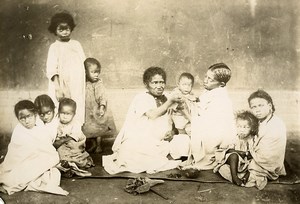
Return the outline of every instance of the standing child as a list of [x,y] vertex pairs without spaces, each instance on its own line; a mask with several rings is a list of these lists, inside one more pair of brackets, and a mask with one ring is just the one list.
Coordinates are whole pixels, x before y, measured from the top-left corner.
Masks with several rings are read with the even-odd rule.
[[83,63],[85,56],[81,45],[78,41],[70,39],[73,30],[75,26],[72,16],[68,13],[63,12],[55,14],[51,19],[51,22],[48,30],[55,35],[57,39],[54,43],[50,45],[47,61],[47,76],[49,80],[49,94],[55,103],[56,105],[63,98],[72,98],[77,104],[77,112],[76,117],[78,121],[82,124],[84,123],[85,93],[85,73]]
[[5,159],[0,166],[0,191],[4,189],[9,195],[22,190],[29,191],[33,191],[46,192],[56,194],[67,195],[68,193],[59,187],[61,174],[55,166],[59,163],[59,157],[57,152],[53,146],[47,131],[43,125],[38,125],[36,122],[36,109],[34,104],[28,100],[21,100],[15,106],[14,111],[19,123],[16,126],[13,131],[11,139]]
[[81,126],[74,118],[76,111],[76,103],[74,100],[67,98],[63,98],[60,102],[58,112],[59,119],[58,132],[54,145],[56,147],[60,157],[61,163],[63,167],[73,167],[74,173],[80,176],[85,175],[90,175],[90,173],[79,170],[79,173],[77,167],[82,168],[88,168],[94,165],[92,159],[89,155],[85,150],[85,143],[86,139],[85,135],[81,132]]
[[250,162],[251,156],[249,153],[253,148],[255,138],[257,137],[259,123],[257,118],[249,111],[244,111],[237,114],[236,119],[237,133],[238,139],[233,149],[229,149],[216,153],[216,160],[218,161],[218,165],[214,168],[214,172],[218,172],[226,179],[230,181],[239,186],[245,185],[245,177],[247,170],[247,168]]
[[188,73],[182,73],[179,78],[178,84],[177,88],[174,89],[172,93],[177,93],[183,96],[183,103],[177,103],[172,106],[172,113],[171,117],[175,130],[175,134],[170,142],[171,146],[170,154],[173,159],[177,159],[182,158],[182,159],[187,158],[189,152],[190,140],[190,126],[191,114],[194,110],[195,103],[199,100],[192,92],[192,90],[194,83],[194,78],[192,74]]
[[57,134],[58,120],[58,119],[55,115],[55,106],[53,101],[48,95],[44,94],[36,97],[34,103],[37,109],[37,111],[41,120],[44,124],[46,127],[48,132],[51,132],[51,137],[52,143],[54,142]]
[[86,73],[86,98],[85,105],[86,103],[85,112],[85,122],[82,129],[87,138],[92,140],[92,145],[89,151],[95,151],[95,153],[100,153],[102,150],[101,145],[101,141],[103,136],[112,136],[116,133],[116,129],[114,121],[112,114],[109,109],[107,104],[107,100],[105,94],[105,89],[102,80],[100,79],[101,67],[99,61],[93,58],[87,58],[84,62]]
[[200,102],[199,103],[198,114],[193,114],[191,122],[191,149],[189,158],[185,165],[188,165],[184,168],[208,169],[212,169],[216,166],[215,157],[215,151],[220,148],[225,148],[234,143],[236,136],[235,122],[232,104],[227,92],[226,85],[231,77],[231,71],[227,65],[223,63],[217,63],[208,68],[204,81],[205,92],[199,98]]

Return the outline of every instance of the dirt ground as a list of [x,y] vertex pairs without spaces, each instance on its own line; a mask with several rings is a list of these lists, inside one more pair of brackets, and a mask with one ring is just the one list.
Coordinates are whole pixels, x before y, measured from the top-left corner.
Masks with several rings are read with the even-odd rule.
[[[261,191],[255,188],[242,188],[229,183],[205,183],[181,181],[166,181],[162,184],[153,187],[154,191],[158,192],[164,196],[162,197],[151,191],[144,194],[134,196],[125,192],[124,189],[127,179],[118,179],[114,178],[106,179],[84,179],[76,178],[67,179],[63,178],[61,182],[61,187],[70,192],[69,196],[59,196],[50,194],[33,192],[22,192],[16,193],[10,196],[0,193],[0,197],[8,204],[21,203],[68,203],[72,204],[91,203],[168,203],[257,203],[300,203],[300,184],[289,185],[270,183]],[[286,153],[286,160],[295,171],[300,178],[300,135],[297,133],[290,133]],[[110,153],[111,141],[104,143],[105,147],[104,152],[106,154]]]

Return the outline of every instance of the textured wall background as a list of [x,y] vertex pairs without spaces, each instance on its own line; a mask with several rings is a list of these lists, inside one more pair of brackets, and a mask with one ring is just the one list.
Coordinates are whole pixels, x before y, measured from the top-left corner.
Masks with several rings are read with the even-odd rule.
[[45,76],[47,52],[51,43],[55,41],[55,36],[47,31],[51,16],[59,11],[67,10],[74,16],[77,26],[72,34],[73,38],[81,42],[87,57],[94,57],[100,60],[103,68],[102,75],[105,84],[109,91],[108,95],[118,128],[122,125],[129,104],[135,94],[143,87],[141,77],[145,68],[155,65],[165,68],[168,75],[168,88],[174,87],[179,74],[184,71],[192,72],[197,77],[196,92],[199,93],[203,77],[207,67],[214,63],[222,61],[228,64],[233,70],[233,75],[228,87],[236,110],[247,107],[247,98],[250,93],[258,88],[264,88],[273,96],[277,113],[286,123],[289,131],[300,131],[300,79],[299,75],[300,45],[300,1],[295,0],[140,0],[23,0],[0,0],[0,132],[11,132],[17,121],[13,114],[13,106],[18,100],[28,98],[33,100],[38,94],[45,93],[47,89],[47,80]]
[[233,76],[230,84],[231,88],[246,89],[260,87],[271,89],[287,89],[294,90],[299,88],[299,54],[300,48],[299,1],[293,0],[174,0],[92,0],[85,1],[77,0],[0,0],[1,4],[0,11],[0,88],[5,90],[9,88],[31,90],[40,89],[46,89],[47,83],[45,76],[45,64],[49,46],[56,38],[47,31],[51,16],[58,11],[67,10],[74,15],[77,26],[73,33],[73,38],[80,41],[87,55],[99,59],[103,66],[103,77],[107,87],[118,88],[129,88],[142,87],[140,79],[144,69],[154,64],[166,68],[169,78],[169,85],[174,87],[179,72],[188,71],[198,76],[198,83],[202,83],[203,75],[210,64],[222,61],[228,64],[233,70]]

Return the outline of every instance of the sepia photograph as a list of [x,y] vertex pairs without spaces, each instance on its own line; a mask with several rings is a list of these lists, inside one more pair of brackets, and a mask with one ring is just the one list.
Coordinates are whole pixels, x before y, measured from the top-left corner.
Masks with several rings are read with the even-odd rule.
[[296,0],[67,0],[0,0],[0,204],[29,203],[68,203],[72,204],[125,203],[229,203],[300,203],[300,1]]

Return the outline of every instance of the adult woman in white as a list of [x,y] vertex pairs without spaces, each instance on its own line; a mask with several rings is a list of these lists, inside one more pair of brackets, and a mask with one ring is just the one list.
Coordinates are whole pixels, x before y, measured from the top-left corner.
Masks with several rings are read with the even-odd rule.
[[176,94],[172,95],[168,98],[164,95],[164,91],[166,80],[166,73],[162,68],[156,67],[150,67],[143,73],[143,82],[147,90],[137,95],[133,100],[128,111],[125,122],[112,147],[114,153],[111,155],[103,157],[103,164],[104,168],[108,173],[113,174],[126,171],[137,173],[146,171],[148,173],[153,173],[174,168],[178,165],[179,161],[170,160],[166,157],[169,153],[169,142],[164,140],[166,133],[171,129],[170,116],[167,112],[168,108],[174,103],[182,101],[181,95]]

